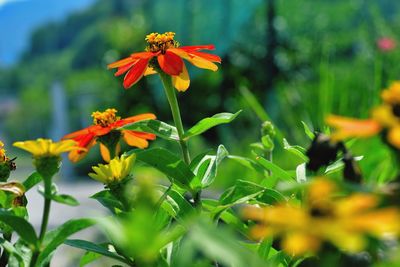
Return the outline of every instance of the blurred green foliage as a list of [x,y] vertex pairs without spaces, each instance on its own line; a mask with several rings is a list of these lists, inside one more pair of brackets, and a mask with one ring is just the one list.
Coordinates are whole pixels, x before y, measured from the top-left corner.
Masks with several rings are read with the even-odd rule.
[[[256,95],[277,127],[281,130],[291,143],[308,144],[302,128],[301,121],[305,122],[311,129],[324,130],[324,118],[328,113],[366,117],[371,106],[377,103],[380,89],[398,77],[399,67],[396,63],[400,57],[400,49],[384,53],[377,49],[376,42],[381,36],[394,38],[400,30],[398,26],[400,2],[386,0],[375,1],[355,0],[316,1],[310,0],[253,0],[249,1],[229,0],[214,1],[210,0],[172,0],[162,1],[98,0],[89,9],[70,15],[65,21],[48,23],[33,32],[29,46],[18,64],[9,69],[0,71],[0,78],[5,91],[0,93],[13,95],[19,99],[19,106],[5,118],[4,130],[11,139],[18,140],[48,135],[53,111],[50,88],[54,82],[61,82],[67,92],[68,118],[66,124],[71,131],[87,126],[90,122],[90,113],[95,110],[115,106],[120,112],[122,117],[142,112],[154,112],[161,120],[171,120],[158,76],[143,79],[134,87],[126,91],[122,90],[121,79],[113,78],[113,72],[105,70],[107,64],[144,48],[144,36],[150,32],[176,31],[178,40],[184,45],[190,45],[214,43],[223,62],[219,71],[215,73],[190,69],[192,81],[190,90],[180,97],[184,123],[189,127],[205,116],[209,116],[222,111],[233,112],[244,108],[239,120],[234,123],[231,128],[220,127],[205,134],[205,142],[228,144],[227,150],[249,154],[244,145],[258,139],[258,130],[262,117],[259,121],[238,90],[242,87],[247,88]],[[378,142],[377,151],[382,151],[382,147]],[[276,159],[281,157],[278,147]],[[296,166],[286,160],[284,164]],[[358,149],[361,154],[366,150]]]

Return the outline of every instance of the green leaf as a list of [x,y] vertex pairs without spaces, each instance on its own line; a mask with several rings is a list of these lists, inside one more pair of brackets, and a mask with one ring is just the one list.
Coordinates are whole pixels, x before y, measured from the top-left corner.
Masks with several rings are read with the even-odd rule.
[[315,138],[315,134],[314,133],[308,126],[304,121],[301,121],[302,125],[303,125],[305,134],[309,137],[310,140],[313,140]]
[[186,216],[191,215],[195,213],[195,209],[193,207],[180,193],[173,189],[172,189],[168,192],[168,196],[166,200],[173,207],[177,217],[182,219]]
[[88,241],[75,239],[65,240],[64,244],[77,248],[96,253],[122,262],[125,263],[130,264],[125,259],[109,249],[107,246],[101,245],[96,244]]
[[239,244],[235,235],[226,229],[221,227],[216,227],[211,224],[200,221],[200,222],[190,228],[189,238],[196,244],[197,248],[210,258],[219,262],[224,266],[246,267],[251,266],[263,266],[259,258],[249,250]]
[[105,207],[115,214],[117,211],[118,210],[123,210],[123,206],[121,202],[112,195],[109,190],[103,190],[89,197],[95,199],[99,202]]
[[65,194],[60,194],[58,195],[52,195],[52,200],[59,203],[64,204],[71,206],[78,206],[80,204],[78,200],[77,200],[73,197],[69,195]]
[[179,141],[179,138],[178,133],[176,127],[173,126],[158,120],[141,120],[143,121],[139,121],[123,126],[121,129],[138,131],[152,133],[156,135],[161,138],[168,140]]
[[228,155],[227,158],[234,160],[239,163],[243,166],[256,171],[262,174],[265,174],[265,172],[264,168],[263,168],[253,160],[249,158],[233,155]]
[[184,140],[188,140],[190,138],[201,134],[209,129],[218,125],[223,124],[229,123],[237,117],[241,112],[241,110],[234,114],[230,113],[219,113],[214,115],[214,116],[203,119],[187,131],[185,133],[183,137]]
[[94,252],[88,251],[84,253],[84,254],[81,258],[79,263],[79,267],[83,267],[90,263],[91,263],[96,260],[102,257],[102,255]]
[[53,230],[46,233],[43,244],[44,248],[38,257],[36,266],[42,266],[47,263],[48,263],[53,253],[59,245],[63,244],[66,239],[73,234],[79,231],[89,227],[95,224],[95,222],[93,219],[84,218],[78,219],[70,220]]
[[294,177],[292,177],[289,173],[270,161],[269,161],[262,157],[258,156],[256,159],[256,162],[260,164],[264,169],[271,171],[277,177],[282,180],[292,182],[294,181]]
[[[338,159],[338,160],[328,166],[327,167],[325,171],[325,175],[328,175],[334,173],[343,169],[344,167],[343,159],[341,158]],[[356,161],[359,161],[363,159],[363,156],[357,156],[359,157],[354,157],[355,162]]]
[[226,190],[221,196],[219,201],[221,205],[226,206],[232,206],[232,205],[246,202],[251,199],[260,194],[264,191],[265,188],[254,183],[247,181],[241,180],[237,180],[236,185]]
[[241,233],[245,236],[248,236],[249,228],[248,230],[248,225],[244,222],[242,218],[240,218],[230,210],[228,210],[230,209],[226,210],[220,214],[220,219],[230,226],[234,226],[237,231]]
[[26,242],[21,239],[19,239],[12,245],[15,249],[17,253],[12,253],[9,259],[8,266],[13,266],[26,267],[30,265],[32,254],[32,247],[27,244]]
[[198,187],[199,185],[203,188],[207,187],[213,183],[217,174],[217,170],[220,163],[224,158],[228,156],[228,152],[224,146],[220,145],[217,150],[216,155],[205,155],[200,159],[196,160],[195,164],[191,164],[191,168],[196,176],[195,179],[192,180],[191,187],[195,189],[199,189]]
[[283,141],[284,149],[290,152],[300,158],[303,162],[307,162],[308,161],[308,157],[305,154],[305,149],[300,146],[294,145],[295,146],[290,145],[286,139],[284,137]]
[[35,246],[33,247],[37,247],[38,243],[38,239],[36,235],[36,233],[33,227],[28,221],[9,212],[4,210],[0,210],[0,221],[1,221],[10,226],[20,237],[22,239],[29,244]]
[[25,188],[25,193],[37,184],[41,182],[43,178],[42,177],[39,173],[35,172],[33,172],[23,183],[23,184]]
[[267,204],[273,205],[273,204],[286,202],[286,199],[284,195],[278,191],[273,189],[267,188],[265,188],[263,193],[259,195],[256,197],[257,201],[262,203]]
[[56,185],[56,184],[53,183],[51,189],[51,195],[47,196],[45,195],[43,187],[39,187],[38,190],[39,193],[45,197],[47,197],[54,201],[58,203],[67,205],[72,206],[77,206],[80,204],[78,200],[77,200],[72,196],[65,194],[58,194],[58,189]]
[[272,244],[273,240],[270,236],[269,238],[265,238],[259,245],[258,251],[258,255],[264,260],[267,260],[271,249],[272,248]]
[[171,183],[175,183],[182,187],[186,189],[191,190],[190,183],[195,176],[187,164],[182,161],[179,157],[167,150],[162,148],[153,148],[137,152],[137,160],[145,163],[155,168],[165,174],[169,179]]
[[10,255],[10,259],[13,255],[15,258],[15,259],[18,263],[17,264],[19,265],[8,265],[11,266],[16,266],[23,267],[24,265],[24,260],[19,251],[14,247],[12,243],[2,238],[0,238],[0,246]]

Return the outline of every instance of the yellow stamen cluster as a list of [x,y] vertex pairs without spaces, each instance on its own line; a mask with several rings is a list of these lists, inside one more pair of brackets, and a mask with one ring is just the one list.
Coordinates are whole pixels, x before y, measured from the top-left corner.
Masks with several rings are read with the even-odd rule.
[[5,162],[7,158],[6,155],[6,150],[4,148],[4,143],[0,141],[0,163]]
[[145,49],[152,52],[157,52],[161,51],[163,54],[169,48],[174,47],[178,47],[179,43],[178,42],[174,40],[175,33],[173,32],[166,32],[162,34],[156,33],[152,33],[146,36],[145,40],[147,41],[148,45],[149,46]]
[[317,252],[324,242],[328,242],[344,250],[351,252],[360,252],[368,246],[368,237],[373,236],[379,239],[397,236],[400,230],[400,210],[395,207],[379,207],[380,201],[376,195],[364,193],[354,193],[344,197],[336,184],[326,178],[318,178],[311,183],[308,189],[304,206],[292,205],[286,203],[260,208],[251,207],[246,209],[244,216],[260,223],[251,229],[251,234],[255,239],[274,236],[282,239],[283,249],[291,255],[300,255],[311,252]]
[[93,122],[95,125],[99,125],[103,127],[106,127],[115,122],[121,119],[120,118],[119,116],[116,116],[117,110],[115,109],[107,109],[103,112],[97,111],[92,113],[93,121]]

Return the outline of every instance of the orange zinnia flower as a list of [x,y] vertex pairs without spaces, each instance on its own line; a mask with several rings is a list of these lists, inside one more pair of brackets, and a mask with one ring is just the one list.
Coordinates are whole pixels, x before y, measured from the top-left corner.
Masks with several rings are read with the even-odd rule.
[[119,142],[121,135],[128,145],[140,148],[145,148],[149,145],[147,140],[154,140],[155,136],[154,134],[129,130],[118,130],[118,128],[130,123],[143,120],[156,119],[155,115],[151,113],[147,113],[130,117],[123,119],[116,115],[117,111],[116,109],[107,109],[106,111],[102,112],[97,111],[92,113],[93,121],[93,125],[78,131],[65,135],[62,139],[72,139],[76,141],[79,147],[86,148],[86,150],[74,150],[69,153],[69,159],[74,162],[76,162],[82,159],[90,148],[95,145],[96,142],[99,138],[101,155],[106,162],[109,162],[114,155],[110,155],[109,147],[106,145],[112,145],[111,149],[118,151],[119,149]]
[[171,76],[174,87],[179,91],[184,91],[189,87],[190,81],[187,69],[182,59],[185,59],[197,67],[216,71],[219,67],[212,62],[221,63],[220,57],[209,53],[199,52],[199,50],[215,50],[214,45],[183,46],[179,48],[179,43],[174,40],[175,33],[171,32],[167,32],[163,34],[155,33],[148,34],[145,39],[148,44],[145,52],[133,53],[127,58],[115,62],[108,65],[108,68],[118,68],[115,77],[126,73],[123,83],[125,89],[129,88],[139,81],[141,77],[162,71]]

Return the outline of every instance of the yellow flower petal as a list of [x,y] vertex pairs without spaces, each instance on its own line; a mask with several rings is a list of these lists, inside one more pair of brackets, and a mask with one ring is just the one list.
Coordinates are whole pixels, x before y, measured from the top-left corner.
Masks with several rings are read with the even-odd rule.
[[400,123],[399,125],[390,129],[389,130],[387,136],[387,140],[388,138],[389,143],[398,149],[400,149]]
[[370,137],[375,135],[381,131],[381,125],[376,121],[371,119],[369,120],[361,120],[343,117],[333,115],[329,115],[326,120],[327,124],[337,129],[338,130],[331,135],[331,139],[338,141],[351,137]]
[[172,76],[172,82],[174,86],[178,91],[183,92],[187,90],[190,84],[190,80],[188,72],[186,67],[184,63],[183,66],[183,68],[181,73],[177,76]]
[[14,146],[27,151],[34,156],[59,156],[61,153],[71,151],[77,149],[75,141],[71,140],[64,140],[57,142],[53,142],[52,140],[40,138],[36,140],[30,140],[22,142],[16,142],[13,144]]
[[218,66],[212,62],[203,58],[194,55],[190,55],[186,52],[178,48],[171,48],[168,50],[179,56],[189,61],[190,63],[199,68],[208,69],[213,71],[217,71],[218,70]]

